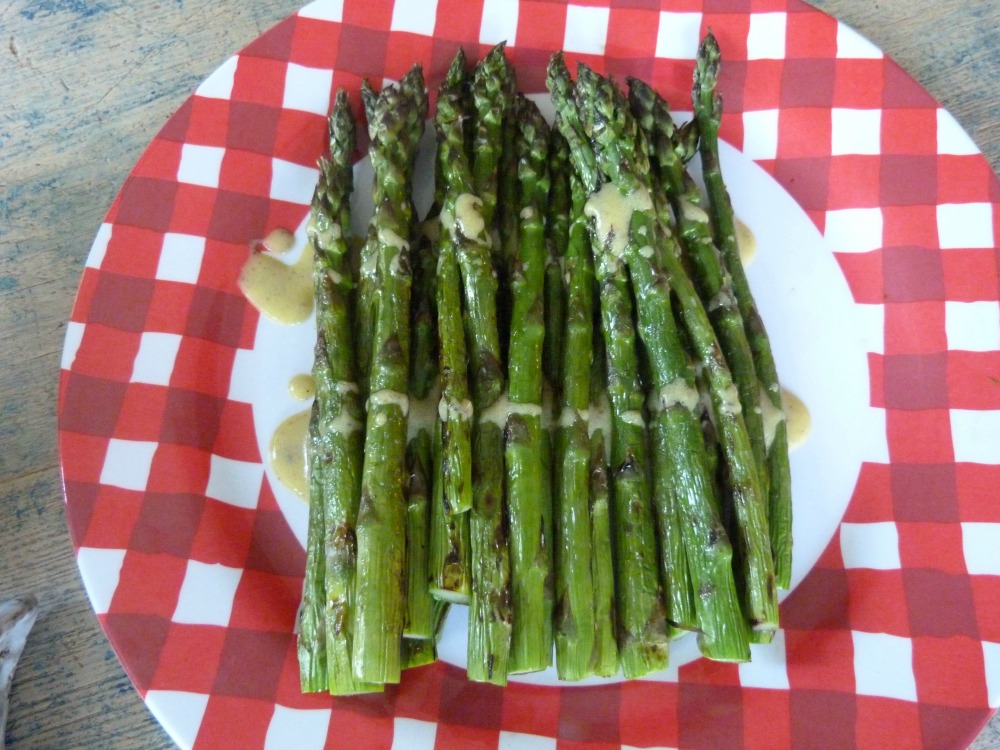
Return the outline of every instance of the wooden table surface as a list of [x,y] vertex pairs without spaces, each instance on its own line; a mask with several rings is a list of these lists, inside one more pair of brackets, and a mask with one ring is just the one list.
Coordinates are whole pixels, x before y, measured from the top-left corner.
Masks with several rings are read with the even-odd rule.
[[[225,59],[297,7],[297,0],[7,0],[0,11],[0,202],[0,599],[35,592],[42,610],[15,677],[7,737],[9,748],[167,748],[173,745],[140,700],[108,644],[89,605],[77,571],[63,511],[56,444],[56,389],[65,325],[91,241],[121,183],[154,134],[204,77]],[[995,171],[1000,165],[1000,0],[818,0],[814,4],[853,26],[892,56],[950,110],[985,152]],[[1000,750],[1000,718],[995,717],[973,746],[977,750]]]

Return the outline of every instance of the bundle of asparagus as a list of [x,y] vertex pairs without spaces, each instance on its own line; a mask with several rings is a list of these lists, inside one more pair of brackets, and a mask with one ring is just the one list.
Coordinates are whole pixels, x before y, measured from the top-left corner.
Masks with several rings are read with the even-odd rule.
[[[449,605],[469,605],[468,676],[503,686],[510,675],[552,666],[563,681],[621,673],[631,679],[666,667],[670,639],[694,631],[703,655],[716,660],[747,661],[750,642],[768,642],[778,626],[777,589],[789,585],[791,504],[787,446],[773,356],[735,246],[734,218],[718,160],[718,46],[710,33],[700,46],[693,90],[694,122],[675,128],[664,100],[647,84],[630,78],[628,94],[583,64],[574,82],[560,53],[551,58],[547,80],[557,117],[551,128],[532,101],[516,92],[515,74],[500,44],[472,69],[459,51],[437,93],[435,204],[421,223],[412,203],[413,168],[428,104],[418,66],[395,87],[362,90],[375,174],[375,213],[359,258],[352,264],[346,239],[354,130],[346,94],[339,92],[330,118],[331,156],[322,159],[308,233],[315,252],[317,332],[314,373],[317,384],[309,444],[311,489],[306,579],[298,624],[302,690],[351,695],[399,681],[401,669],[431,662]],[[707,202],[686,167],[697,151],[704,167]]]

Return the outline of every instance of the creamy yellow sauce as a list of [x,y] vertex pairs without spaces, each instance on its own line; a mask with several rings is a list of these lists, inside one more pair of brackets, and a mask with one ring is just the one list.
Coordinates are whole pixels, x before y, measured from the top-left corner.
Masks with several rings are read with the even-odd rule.
[[[440,390],[436,382],[430,393],[423,399],[410,398],[407,424],[408,428],[408,440],[413,438],[422,430],[426,430],[432,434],[442,406],[443,401],[440,396]],[[469,412],[471,418],[472,404],[468,402]],[[445,415],[440,421],[446,421],[447,411],[445,405]]]
[[302,499],[307,499],[309,494],[307,455],[308,427],[310,419],[310,411],[306,410],[293,415],[280,424],[272,437],[270,449],[270,462],[275,474],[280,481]]
[[506,391],[493,404],[475,415],[479,423],[491,423],[503,429],[509,416],[513,414],[519,414],[524,416],[541,418],[543,414],[543,406],[539,404],[524,404],[511,401]]
[[312,271],[313,249],[307,244],[296,263],[286,264],[269,252],[253,252],[242,268],[238,282],[239,287],[250,302],[263,314],[279,324],[292,325],[305,321],[311,314],[313,306]]
[[307,400],[312,398],[315,394],[315,382],[313,378],[310,374],[303,373],[295,376],[291,379],[288,385],[288,391],[292,398],[299,400]]
[[289,230],[282,228],[276,228],[266,235],[261,242],[266,249],[271,252],[278,255],[283,255],[289,252],[294,245],[294,234]]
[[811,432],[811,416],[807,407],[802,400],[786,389],[782,389],[783,406],[786,418],[786,429],[788,438],[789,448],[794,449],[803,444]]
[[473,194],[463,193],[456,198],[454,219],[457,227],[463,236],[472,239],[478,238],[485,228],[485,221],[478,209],[482,207],[482,200]]
[[756,239],[753,233],[747,225],[737,218],[735,222],[735,235],[741,261],[744,266],[748,265],[756,255],[757,251],[757,244]]
[[696,389],[689,385],[684,377],[680,376],[657,391],[650,393],[647,399],[647,406],[652,414],[679,405],[693,412],[697,408],[700,400],[700,394]]
[[687,200],[681,200],[680,205],[683,218],[687,221],[692,221],[705,224],[709,223],[709,216],[701,207]]
[[766,447],[769,451],[774,440],[778,425],[784,423],[786,419],[784,411],[774,406],[762,384],[759,390],[759,409],[762,419]]
[[624,196],[613,183],[609,182],[588,197],[584,207],[584,215],[595,219],[595,231],[602,247],[616,257],[621,257],[627,245],[632,214],[636,210],[648,211],[652,209],[652,200],[647,190],[641,187]]
[[773,406],[762,386],[760,393],[760,411],[763,421],[765,436],[765,442],[769,450],[774,439],[778,424],[784,423],[786,427],[786,433],[789,449],[794,449],[802,445],[808,437],[811,431],[811,418],[807,405],[793,393],[785,388],[781,388],[782,404],[781,411]]

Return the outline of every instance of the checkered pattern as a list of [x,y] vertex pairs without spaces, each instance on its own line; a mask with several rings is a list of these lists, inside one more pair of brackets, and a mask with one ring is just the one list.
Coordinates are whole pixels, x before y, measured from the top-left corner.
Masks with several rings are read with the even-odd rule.
[[[1000,184],[957,123],[892,61],[853,31],[797,0],[377,0],[317,0],[251,44],[203,83],[156,137],[123,187],[94,243],[67,331],[59,403],[59,428],[69,523],[88,594],[118,654],[149,707],[181,747],[354,748],[596,748],[965,747],[1000,700],[1000,507],[995,500],[1000,478],[1000,320],[997,237],[1000,220]],[[546,58],[558,47],[614,76],[638,75],[652,82],[677,108],[686,110],[697,40],[711,26],[723,48],[724,137],[753,158],[790,192],[828,239],[854,296],[869,352],[872,409],[886,429],[882,449],[866,457],[842,526],[814,569],[782,607],[783,633],[744,667],[697,661],[675,670],[674,679],[571,689],[513,684],[504,690],[468,682],[460,670],[442,664],[406,673],[402,685],[381,695],[344,700],[299,695],[292,629],[305,561],[264,477],[249,406],[230,394],[232,363],[252,346],[258,317],[235,288],[248,240],[303,219],[332,89],[358,90],[363,77],[397,79],[418,59],[435,86],[459,44],[475,56],[505,38],[525,91],[542,91]]]

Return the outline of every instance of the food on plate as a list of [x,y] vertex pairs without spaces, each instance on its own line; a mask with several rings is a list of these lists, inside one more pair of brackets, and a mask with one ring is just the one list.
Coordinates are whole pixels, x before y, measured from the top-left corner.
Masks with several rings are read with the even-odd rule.
[[[663,99],[644,82],[629,79],[627,92],[581,63],[574,81],[560,53],[550,59],[547,82],[556,113],[550,126],[533,100],[517,93],[516,74],[500,44],[473,68],[459,51],[437,93],[434,205],[420,218],[413,203],[414,165],[429,103],[420,66],[378,93],[365,83],[362,98],[371,144],[375,213],[356,259],[347,238],[355,127],[346,93],[338,92],[330,119],[331,155],[322,158],[308,228],[317,331],[307,454],[309,498],[306,575],[298,626],[302,690],[355,694],[400,681],[401,670],[431,662],[449,606],[468,605],[468,678],[503,685],[510,675],[554,667],[562,681],[618,674],[633,679],[667,667],[670,640],[692,631],[708,659],[748,661],[751,643],[768,643],[779,626],[777,590],[790,586],[791,504],[787,425],[773,355],[740,261],[740,247],[751,244],[736,222],[718,161],[718,46],[710,33],[700,46],[693,87],[694,121],[677,128]],[[686,166],[697,153],[703,166],[707,199]]]

